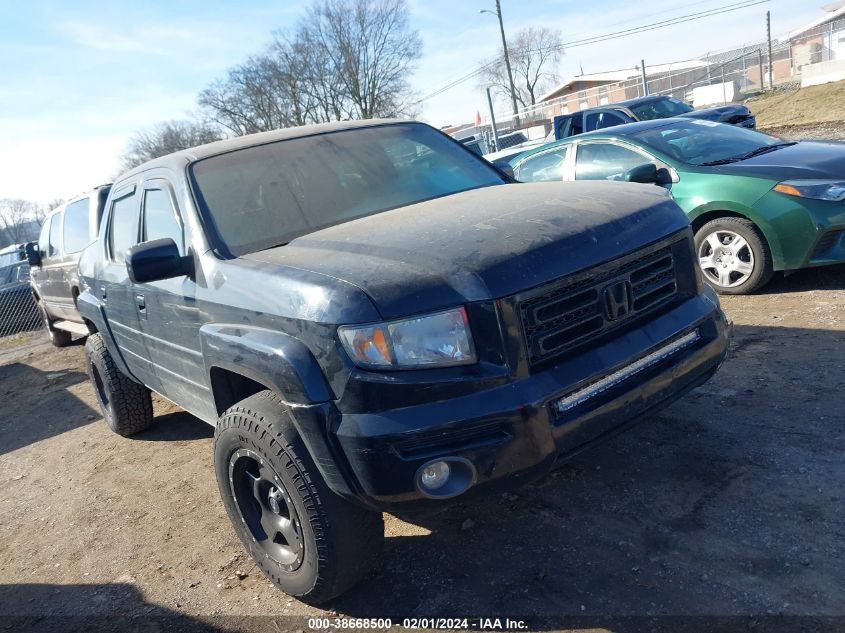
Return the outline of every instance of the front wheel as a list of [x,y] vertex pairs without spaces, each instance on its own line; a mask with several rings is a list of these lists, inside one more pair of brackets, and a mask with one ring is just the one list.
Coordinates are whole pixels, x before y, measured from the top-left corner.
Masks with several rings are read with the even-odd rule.
[[762,234],[752,222],[743,218],[723,217],[709,222],[702,226],[695,235],[695,246],[698,261],[704,280],[720,294],[731,295],[749,294],[765,285],[774,273],[771,252]]
[[292,423],[289,410],[273,392],[263,391],[242,401],[225,412],[219,419],[214,439],[214,463],[219,489],[227,512],[240,539],[258,566],[283,592],[313,604],[322,603],[341,594],[363,578],[377,561],[383,538],[383,515],[356,506],[334,494],[326,484]]

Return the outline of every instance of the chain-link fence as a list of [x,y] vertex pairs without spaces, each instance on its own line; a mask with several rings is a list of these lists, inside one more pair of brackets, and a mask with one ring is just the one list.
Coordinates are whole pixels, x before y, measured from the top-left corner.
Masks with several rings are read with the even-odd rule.
[[[540,102],[515,114],[499,111],[494,115],[498,136],[520,134],[528,140],[541,140],[550,136],[554,117],[648,95],[668,95],[699,108],[741,101],[750,96],[779,85],[799,82],[804,67],[822,62],[845,59],[845,17],[800,31],[769,42],[762,40],[723,51],[709,52],[697,58],[655,65],[640,60],[627,69],[577,76],[542,97]],[[489,112],[480,124],[460,126],[453,132],[457,138],[478,137],[492,152],[496,146]]]
[[20,261],[9,265],[0,267],[0,346],[10,341],[10,337],[41,329],[44,324],[31,290],[29,276],[29,264],[25,261]]

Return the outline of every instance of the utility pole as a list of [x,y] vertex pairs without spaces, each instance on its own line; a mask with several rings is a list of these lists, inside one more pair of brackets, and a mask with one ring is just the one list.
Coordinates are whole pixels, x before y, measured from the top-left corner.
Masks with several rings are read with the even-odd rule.
[[[641,60],[641,71],[643,88],[644,96],[648,96],[649,92],[647,82],[646,69],[644,60]],[[671,75],[671,70],[670,73]]]
[[492,99],[490,87],[488,86],[486,89],[488,104],[491,121],[492,132],[495,145],[495,151],[499,151],[499,140]]
[[515,120],[518,112],[516,93],[509,56],[508,48],[506,39],[501,10],[500,0],[495,0],[495,12],[484,9],[479,12],[495,14],[499,22],[503,51],[504,59],[508,76],[513,112]]
[[770,11],[766,11],[766,26],[768,50],[768,66],[769,84],[769,88],[773,90],[773,63],[771,30]]
[[518,115],[518,109],[515,88],[509,56],[500,4],[500,0],[496,0],[496,11],[499,22],[503,48],[504,58],[508,75],[512,100],[513,114]]

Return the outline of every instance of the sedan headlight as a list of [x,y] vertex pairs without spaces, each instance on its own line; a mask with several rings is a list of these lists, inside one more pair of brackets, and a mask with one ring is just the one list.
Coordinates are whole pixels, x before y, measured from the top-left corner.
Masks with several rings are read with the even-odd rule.
[[339,336],[345,350],[358,366],[369,369],[412,369],[473,364],[477,361],[465,307],[423,316],[364,326],[343,326],[338,329]]
[[784,181],[775,186],[773,190],[792,196],[831,201],[840,201],[845,199],[845,181],[817,180],[795,180],[791,181]]

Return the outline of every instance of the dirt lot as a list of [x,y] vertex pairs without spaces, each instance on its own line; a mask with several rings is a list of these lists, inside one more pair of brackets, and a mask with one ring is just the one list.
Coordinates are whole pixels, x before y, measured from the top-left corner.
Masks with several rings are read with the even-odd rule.
[[[477,615],[483,616],[776,615],[845,616],[845,513],[842,506],[845,487],[845,267],[802,272],[774,282],[764,294],[723,301],[735,325],[731,356],[716,378],[661,414],[525,489],[409,522],[388,516],[386,544],[377,575],[330,606],[330,614],[370,617]],[[100,623],[121,631],[128,623],[102,616],[141,616],[132,625],[169,613],[183,630],[216,616],[325,614],[277,592],[243,554],[219,500],[211,465],[211,427],[159,401],[156,426],[131,440],[111,434],[101,419],[83,369],[83,346],[55,350],[34,334],[24,346],[0,347],[0,483],[0,628],[21,629],[23,615],[27,626],[44,630],[85,625],[74,616],[100,616]],[[306,630],[306,619],[279,619],[268,630],[291,627]],[[242,628],[271,620],[223,620],[220,628]]]
[[841,105],[845,100],[845,81],[831,83],[800,89],[797,84],[778,87],[775,91],[751,98],[745,103],[757,117],[757,129],[790,140],[823,139],[840,141],[845,139],[845,123],[842,119]]

